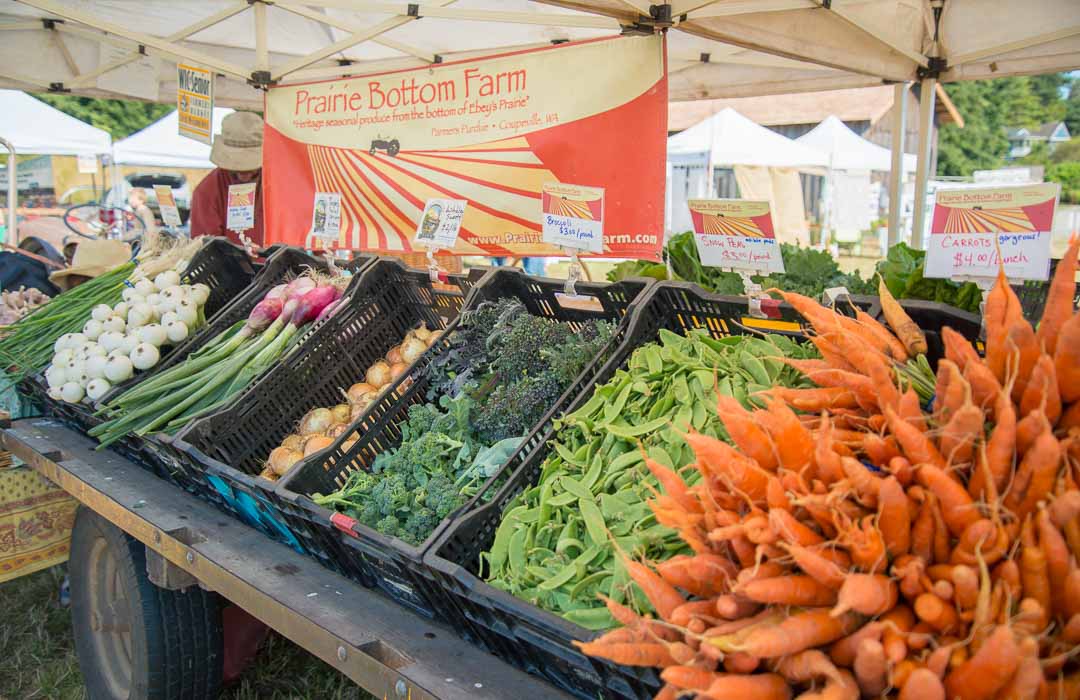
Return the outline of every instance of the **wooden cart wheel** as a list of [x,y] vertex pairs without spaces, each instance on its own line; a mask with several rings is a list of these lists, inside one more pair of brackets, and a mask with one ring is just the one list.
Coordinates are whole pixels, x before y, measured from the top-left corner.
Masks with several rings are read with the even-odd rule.
[[74,524],[69,569],[71,584],[72,616],[76,649],[88,696],[93,699],[163,700],[216,698],[220,689],[223,658],[221,616],[218,597],[195,586],[179,592],[158,588],[147,579],[144,546],[88,509],[80,507]]

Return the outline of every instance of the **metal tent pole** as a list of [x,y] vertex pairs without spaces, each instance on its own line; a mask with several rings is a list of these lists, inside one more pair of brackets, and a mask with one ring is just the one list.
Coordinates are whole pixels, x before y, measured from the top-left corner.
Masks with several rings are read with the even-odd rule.
[[0,145],[6,148],[10,152],[7,169],[8,179],[8,215],[5,242],[12,246],[18,246],[17,221],[17,194],[16,151],[13,145],[5,139],[0,138]]
[[909,87],[907,83],[899,83],[894,86],[894,110],[892,130],[891,163],[889,190],[888,234],[888,246],[891,247],[899,242],[900,236],[901,215],[903,206],[904,158],[906,127],[906,116]]
[[920,81],[920,105],[918,123],[918,145],[914,207],[914,221],[912,230],[911,245],[917,249],[923,249],[923,235],[926,212],[925,202],[927,194],[931,154],[931,149],[937,80],[933,77],[926,77]]

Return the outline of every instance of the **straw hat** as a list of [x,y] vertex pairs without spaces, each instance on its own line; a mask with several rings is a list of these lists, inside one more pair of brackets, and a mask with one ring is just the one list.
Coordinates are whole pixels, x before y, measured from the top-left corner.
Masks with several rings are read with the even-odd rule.
[[250,171],[260,169],[262,165],[263,124],[261,117],[252,112],[238,111],[225,116],[222,122],[221,133],[217,135],[213,141],[210,157],[210,161],[224,170],[237,171]]
[[85,240],[79,243],[75,251],[71,267],[49,274],[50,281],[63,289],[68,289],[68,277],[74,275],[93,278],[103,274],[127,262],[131,256],[130,246],[122,241],[104,239],[100,240]]

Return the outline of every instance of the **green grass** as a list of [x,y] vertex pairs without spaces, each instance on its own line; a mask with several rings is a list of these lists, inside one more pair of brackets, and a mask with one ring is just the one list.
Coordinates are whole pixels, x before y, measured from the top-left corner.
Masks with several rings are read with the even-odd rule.
[[[34,699],[81,700],[86,697],[74,648],[69,610],[58,607],[58,593],[66,567],[56,567],[0,585],[0,700]],[[371,697],[334,669],[283,638],[272,634],[256,658],[238,681],[221,694],[222,700],[238,700],[312,698],[335,700],[364,700]]]

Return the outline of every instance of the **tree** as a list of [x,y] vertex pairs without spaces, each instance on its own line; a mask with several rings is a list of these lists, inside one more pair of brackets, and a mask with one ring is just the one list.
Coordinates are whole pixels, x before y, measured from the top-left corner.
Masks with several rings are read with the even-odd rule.
[[67,114],[109,132],[114,140],[121,139],[147,126],[172,111],[175,107],[131,100],[103,99],[56,94],[35,94],[34,97],[41,100]]
[[1046,179],[1051,182],[1057,182],[1061,184],[1061,203],[1080,203],[1080,162],[1066,162],[1052,165],[1046,170]]
[[1080,79],[1073,81],[1070,87],[1069,97],[1066,102],[1064,120],[1071,134],[1075,136],[1080,136]]
[[1050,155],[1049,160],[1052,163],[1059,163],[1071,161],[1080,161],[1080,134],[1072,138],[1067,142],[1058,145],[1054,152]]
[[1000,166],[1008,149],[1008,144],[1003,104],[997,100],[1000,96],[990,81],[971,81],[952,84],[947,87],[950,98],[964,117],[966,124],[962,130],[954,124],[946,124],[940,128],[938,139],[938,174],[945,176],[968,176],[976,169],[990,169]]
[[1032,92],[1040,101],[1043,111],[1041,122],[1054,122],[1064,120],[1066,104],[1062,98],[1069,93],[1070,86],[1073,81],[1069,74],[1061,73],[1043,74],[1029,77]]

